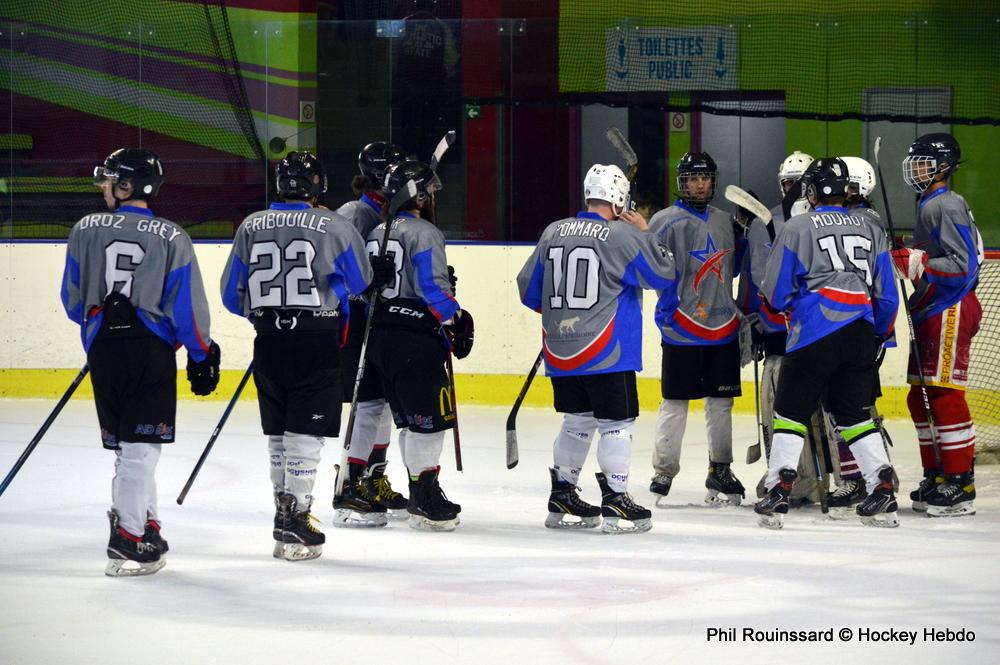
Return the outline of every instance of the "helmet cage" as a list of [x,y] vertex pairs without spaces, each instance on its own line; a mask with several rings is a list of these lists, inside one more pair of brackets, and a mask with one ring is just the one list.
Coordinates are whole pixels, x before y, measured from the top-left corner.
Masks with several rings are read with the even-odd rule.
[[948,170],[939,167],[937,158],[933,156],[921,155],[908,155],[902,163],[903,178],[907,185],[917,193],[923,193],[933,182],[937,174]]
[[[718,172],[705,170],[685,170],[677,174],[676,181],[678,192],[678,196],[688,205],[702,213],[706,209],[708,204],[714,197],[716,189]],[[691,180],[696,177],[702,178],[706,177],[710,178],[710,186],[707,193],[704,197],[697,197],[691,196],[688,192],[688,186]]]

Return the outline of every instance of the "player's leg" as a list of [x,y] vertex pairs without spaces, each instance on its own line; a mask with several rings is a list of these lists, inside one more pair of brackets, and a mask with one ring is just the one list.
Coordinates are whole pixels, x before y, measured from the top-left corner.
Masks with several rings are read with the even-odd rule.
[[564,413],[562,425],[553,445],[553,466],[549,469],[551,488],[547,506],[548,512],[544,525],[549,528],[591,528],[601,525],[600,509],[582,500],[579,496],[578,484],[580,473],[589,451],[593,434],[598,425],[581,384],[582,377],[552,377],[556,411]]
[[680,470],[680,453],[687,420],[689,400],[703,397],[701,380],[699,374],[698,347],[673,345],[661,343],[662,356],[661,367],[661,391],[662,401],[659,408],[655,429],[652,462],[654,474],[649,489],[653,493],[659,495],[656,502],[659,507],[669,492],[673,479]]
[[[761,413],[763,442],[765,451],[765,461],[770,460],[771,445],[773,434],[774,412],[773,407],[775,394],[782,360],[785,356],[783,347],[780,354],[765,355],[761,377],[760,388]],[[766,495],[765,483],[767,475],[766,470],[758,482],[756,492],[759,499]]]
[[368,470],[375,492],[375,500],[386,507],[390,515],[397,519],[407,519],[408,498],[394,489],[386,472],[388,464],[387,455],[393,425],[391,411],[387,402],[381,398],[381,408],[378,414],[373,416],[376,420],[377,424],[373,447],[368,459]]
[[709,463],[705,486],[707,491],[705,502],[711,505],[738,505],[745,496],[745,489],[732,472],[733,451],[732,411],[735,397],[741,395],[740,364],[740,353],[738,340],[727,344],[701,347],[700,361],[705,401],[705,420],[709,451]]

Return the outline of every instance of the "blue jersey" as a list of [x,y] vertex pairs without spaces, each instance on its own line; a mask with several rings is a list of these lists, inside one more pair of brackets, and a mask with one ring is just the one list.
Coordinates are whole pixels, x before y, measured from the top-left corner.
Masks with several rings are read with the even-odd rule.
[[673,258],[652,233],[640,231],[626,222],[606,220],[595,212],[580,212],[574,217],[554,222],[545,229],[534,251],[520,271],[517,280],[521,299],[524,305],[542,314],[542,340],[547,376],[569,376],[641,370],[641,337],[642,333],[641,288],[659,289],[665,298],[676,300]]
[[814,342],[861,317],[871,323],[881,340],[888,340],[892,333],[898,308],[898,296],[885,236],[866,216],[852,215],[843,207],[821,206],[814,211],[794,216],[787,221],[775,239],[760,291],[773,308],[786,313],[789,327],[786,350],[791,351]]

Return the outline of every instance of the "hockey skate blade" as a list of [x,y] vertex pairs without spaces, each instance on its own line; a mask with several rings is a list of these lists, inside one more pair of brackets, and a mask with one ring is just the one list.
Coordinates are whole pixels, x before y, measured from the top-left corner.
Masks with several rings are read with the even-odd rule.
[[928,509],[928,504],[923,501],[912,501],[912,510],[915,512],[926,512]]
[[322,552],[322,545],[318,545],[310,546],[299,543],[284,543],[282,557],[288,561],[298,561],[315,559],[321,556]]
[[284,542],[275,542],[273,547],[272,556],[277,559],[284,559]]
[[652,527],[651,519],[641,519],[633,521],[631,526],[620,526],[620,518],[616,517],[605,517],[601,526],[602,533],[615,535],[631,533],[640,533],[650,531]]
[[[562,513],[556,513],[550,512],[545,521],[545,526],[552,529],[573,530],[596,528],[601,525],[601,516],[587,517],[572,516]],[[578,517],[578,521],[566,521],[570,517]]]
[[407,521],[409,518],[409,514],[406,508],[400,509],[389,509],[386,514],[389,521]]
[[385,513],[362,513],[343,508],[335,510],[332,525],[336,528],[373,528],[384,527],[388,524],[388,519]]
[[783,528],[784,519],[785,515],[781,513],[774,513],[770,514],[759,515],[758,520],[758,525],[761,527],[774,530],[779,530]]
[[410,514],[408,523],[411,528],[419,530],[439,532],[447,532],[454,531],[457,526],[460,522],[460,518],[456,516],[453,520],[431,520],[421,516]]
[[828,518],[835,521],[844,521],[852,519],[857,516],[854,506],[843,506],[839,507],[829,507],[829,511],[827,515]]
[[654,502],[654,506],[658,508],[663,509],[670,507],[666,502],[668,497],[665,495],[658,495]]
[[144,576],[154,574],[160,570],[165,566],[166,562],[165,558],[161,556],[159,560],[147,563],[141,563],[125,559],[119,559],[115,558],[109,559],[105,569],[105,575],[111,577],[123,577]]
[[953,517],[974,516],[976,513],[974,502],[970,500],[954,506],[948,507],[940,507],[927,504],[926,513],[927,517],[937,518],[946,517]]
[[704,500],[705,504],[716,507],[731,506],[735,507],[741,505],[743,496],[736,494],[722,494],[716,490],[708,490]]
[[871,516],[860,516],[860,521],[864,526],[882,528],[898,528],[899,522],[897,512],[881,513]]

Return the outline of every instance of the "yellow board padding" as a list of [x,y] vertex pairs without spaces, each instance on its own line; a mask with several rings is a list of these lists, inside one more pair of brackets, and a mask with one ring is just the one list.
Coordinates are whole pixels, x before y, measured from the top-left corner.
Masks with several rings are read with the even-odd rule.
[[[78,369],[0,369],[0,398],[12,398],[59,399],[78,372]],[[526,377],[519,375],[472,374],[456,374],[456,389],[459,408],[464,404],[512,407]],[[208,400],[229,401],[244,374],[244,370],[222,370],[218,389],[209,397],[198,397],[191,394],[184,371],[178,371],[178,399],[207,401]],[[878,411],[887,418],[909,418],[906,403],[907,387],[883,386],[883,395],[878,401]],[[639,403],[641,411],[656,411],[660,403],[660,385],[658,379],[638,378]],[[552,407],[551,383],[546,377],[537,376],[524,400],[524,406]],[[743,395],[735,399],[735,411],[744,414],[754,414],[754,387],[752,382],[742,382]],[[80,386],[74,395],[74,399],[93,398],[92,386],[88,377]],[[241,400],[256,400],[256,390],[252,379],[245,387]],[[701,400],[694,400],[692,406],[701,409]]]

